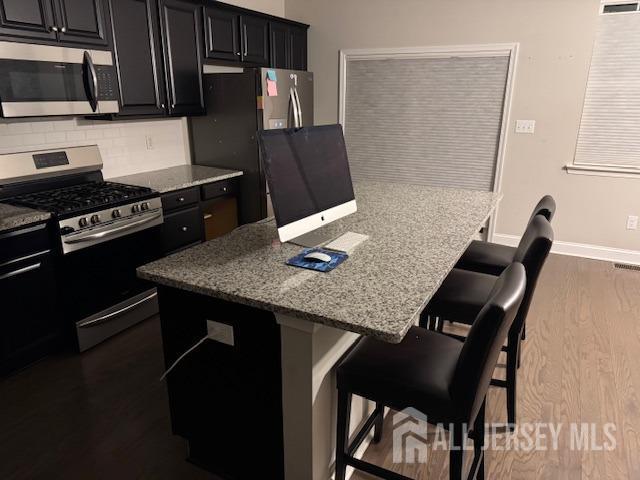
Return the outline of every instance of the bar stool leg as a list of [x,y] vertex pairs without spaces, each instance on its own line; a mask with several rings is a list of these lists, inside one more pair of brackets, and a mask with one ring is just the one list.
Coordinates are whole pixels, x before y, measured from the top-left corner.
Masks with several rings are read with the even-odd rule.
[[485,417],[486,397],[476,418],[474,426],[474,452],[476,457],[480,456],[481,460],[477,471],[476,480],[485,480],[485,465],[484,450],[483,452],[485,441]]
[[464,460],[464,434],[462,425],[455,425],[449,433],[451,437],[450,444],[451,449],[450,454],[449,476],[450,480],[462,480]]
[[337,433],[336,452],[335,475],[335,480],[345,480],[346,470],[347,465],[345,461],[345,456],[347,451],[349,436],[349,429],[352,393],[339,388],[338,393],[337,420]]
[[377,402],[376,405],[376,410],[380,411],[375,421],[374,428],[373,443],[379,443],[382,437],[383,428],[384,414],[384,404]]
[[507,404],[508,422],[511,428],[515,428],[516,420],[516,402],[517,366],[518,362],[520,338],[520,332],[515,335],[511,335],[508,341],[507,362],[506,377],[507,399]]

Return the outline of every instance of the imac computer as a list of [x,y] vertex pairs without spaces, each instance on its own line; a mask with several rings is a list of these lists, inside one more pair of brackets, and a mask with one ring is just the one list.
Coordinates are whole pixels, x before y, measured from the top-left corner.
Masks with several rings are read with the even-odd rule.
[[356,204],[343,133],[341,125],[327,125],[295,129],[269,130],[259,131],[258,136],[262,159],[273,205],[279,237],[282,242],[291,242],[303,246],[314,247],[331,240],[314,231],[331,222],[357,211]]

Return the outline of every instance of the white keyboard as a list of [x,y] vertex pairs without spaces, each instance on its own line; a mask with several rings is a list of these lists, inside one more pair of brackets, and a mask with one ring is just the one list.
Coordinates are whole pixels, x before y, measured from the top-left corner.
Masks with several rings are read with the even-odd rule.
[[356,247],[369,238],[369,236],[367,235],[351,232],[347,232],[334,240],[323,246],[323,248],[336,251],[343,252],[348,254],[352,252]]

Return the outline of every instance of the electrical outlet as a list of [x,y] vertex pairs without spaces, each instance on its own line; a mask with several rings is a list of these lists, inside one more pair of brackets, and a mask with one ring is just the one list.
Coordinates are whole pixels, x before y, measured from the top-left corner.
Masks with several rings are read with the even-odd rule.
[[630,215],[629,215],[627,219],[626,229],[630,230],[637,230],[638,226],[638,216]]
[[535,120],[516,120],[516,125],[515,132],[525,134],[534,134],[535,130]]
[[153,150],[154,148],[153,139],[151,135],[146,135],[145,138],[146,146],[147,150]]
[[235,343],[234,338],[234,330],[232,325],[222,323],[207,319],[207,327],[208,339],[225,344],[233,347]]

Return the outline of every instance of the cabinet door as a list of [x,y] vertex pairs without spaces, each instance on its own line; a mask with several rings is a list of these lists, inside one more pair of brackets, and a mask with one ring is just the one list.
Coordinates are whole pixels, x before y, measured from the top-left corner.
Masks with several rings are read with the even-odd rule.
[[105,0],[54,0],[56,8],[56,22],[59,29],[59,41],[76,44],[108,46],[107,34],[107,30],[105,22]]
[[202,57],[201,48],[202,28],[201,7],[195,4],[178,0],[161,0],[161,17],[163,29],[163,43],[165,59],[165,74],[168,91],[169,113],[176,116],[196,114],[201,114],[205,112],[202,82]]
[[240,49],[239,20],[239,15],[235,13],[211,7],[205,8],[205,54],[206,58],[234,61],[239,62],[241,54]]
[[290,36],[290,30],[288,25],[277,22],[269,22],[270,44],[270,66],[274,68],[289,69],[290,67],[290,49],[291,45]]
[[18,36],[19,37],[57,41],[53,15],[51,7],[51,0],[0,0],[0,35]]
[[288,68],[295,70],[307,70],[307,29],[302,27],[292,26],[290,28],[290,65]]
[[159,20],[156,0],[109,0],[110,12],[113,36],[115,65],[117,69],[120,95],[120,110],[118,116],[135,115],[161,115],[166,113],[166,96],[162,63],[161,44],[159,34]]
[[268,21],[260,17],[241,16],[240,20],[242,43],[242,53],[241,58],[243,62],[251,63],[263,66],[269,65],[268,36]]

